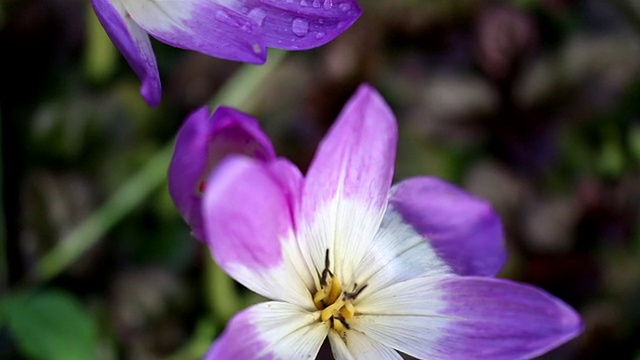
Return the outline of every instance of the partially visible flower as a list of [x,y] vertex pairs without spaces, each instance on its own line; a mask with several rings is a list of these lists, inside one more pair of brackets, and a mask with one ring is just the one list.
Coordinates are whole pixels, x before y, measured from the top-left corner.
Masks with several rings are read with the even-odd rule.
[[[193,206],[194,198],[176,196],[176,188],[185,183],[184,192],[193,192],[205,183],[201,208],[188,214],[198,219],[199,231],[220,267],[240,283],[271,301],[255,305],[237,314],[207,352],[206,359],[314,359],[327,337],[335,359],[401,359],[400,352],[421,359],[515,359],[535,357],[577,336],[582,328],[580,317],[566,304],[541,290],[507,280],[492,279],[506,261],[501,223],[490,205],[439,179],[418,176],[391,187],[397,137],[396,120],[381,96],[366,84],[353,96],[319,148],[305,178],[288,160],[275,157],[267,140],[256,127],[223,137],[230,145],[218,156],[227,155],[219,162],[211,153],[223,131],[211,131],[222,119],[240,129],[249,117],[226,109],[218,110],[209,121],[195,113],[180,134],[170,175],[173,198],[181,212]],[[196,161],[191,172],[186,172],[188,148]],[[202,179],[214,162],[215,167],[204,183]],[[179,170],[186,175],[177,181]]]
[[156,107],[161,97],[161,86],[155,56],[150,43],[149,34],[161,41],[176,47],[197,51],[211,56],[257,64],[265,63],[267,55],[266,47],[290,50],[302,50],[317,47],[330,41],[350,27],[362,13],[356,0],[158,0],[91,0],[94,10],[109,36],[127,60],[142,82],[140,94],[151,105]]
[[175,148],[168,174],[169,192],[180,213],[191,228],[193,236],[199,239],[204,240],[201,210],[201,204],[203,192],[206,186],[206,178],[213,168],[226,156],[230,154],[244,154],[263,161],[270,161],[275,159],[275,152],[269,139],[262,131],[255,119],[232,108],[219,107],[212,116],[207,107],[202,107],[191,114],[185,121],[177,135]]

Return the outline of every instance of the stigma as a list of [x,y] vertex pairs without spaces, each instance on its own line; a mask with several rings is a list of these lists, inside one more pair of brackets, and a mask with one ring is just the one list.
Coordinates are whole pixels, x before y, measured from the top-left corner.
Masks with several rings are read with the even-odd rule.
[[330,269],[329,250],[327,249],[325,255],[325,267],[321,273],[318,273],[320,286],[317,290],[313,297],[314,304],[320,312],[320,322],[328,322],[329,326],[340,334],[351,328],[348,321],[356,314],[356,312],[353,302],[366,287],[366,284],[358,289],[357,284],[354,284],[352,292],[344,291],[341,283],[339,279]]

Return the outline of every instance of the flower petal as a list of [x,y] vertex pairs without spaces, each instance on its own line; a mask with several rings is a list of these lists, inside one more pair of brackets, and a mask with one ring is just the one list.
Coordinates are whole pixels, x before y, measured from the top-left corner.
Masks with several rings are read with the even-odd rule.
[[403,358],[395,350],[383,345],[362,333],[356,330],[346,332],[343,339],[334,331],[329,331],[329,338],[334,356],[336,360],[347,360],[354,359],[367,360],[371,359],[382,360],[400,360]]
[[476,358],[509,359],[531,358],[542,354],[577,336],[582,330],[581,318],[574,310],[560,300],[537,288],[505,280],[483,277],[448,276],[439,278],[420,278],[393,285],[363,299],[357,306],[358,315],[350,320],[351,327],[362,332],[388,346],[418,358],[472,359]]
[[264,63],[267,55],[261,36],[260,26],[246,16],[229,8],[227,3],[237,3],[237,1],[223,0],[191,0],[169,1],[147,0],[121,0],[129,14],[142,28],[155,37],[164,42],[176,47],[198,51],[208,55],[231,60],[235,60],[258,64]]
[[266,46],[271,47],[290,50],[300,50],[313,48],[327,43],[348,29],[358,18],[363,13],[356,0],[304,0],[298,1],[264,0],[233,1],[238,4],[236,8],[246,14],[260,26]]
[[141,28],[129,17],[121,2],[112,0],[91,0],[92,5],[100,22],[115,45],[123,55],[141,81],[140,94],[150,106],[158,106],[161,96],[161,85],[155,57],[149,38],[146,32]]
[[390,203],[402,216],[403,220],[415,228],[417,232],[426,237],[439,255],[460,275],[472,275],[495,276],[506,262],[506,255],[502,225],[499,217],[488,203],[475,197],[452,185],[436,178],[419,177],[406,180],[394,186],[391,191]]
[[354,275],[354,282],[366,287],[361,294],[360,298],[364,298],[369,294],[374,293],[387,286],[414,278],[440,276],[453,273],[451,268],[440,258],[431,244],[412,227],[404,222],[401,216],[393,207],[389,206],[371,245],[374,250],[366,253],[355,268]]
[[298,216],[304,181],[303,177],[300,171],[294,164],[283,158],[279,158],[269,162],[268,166],[275,178],[278,182],[283,190],[290,208],[291,210],[291,215],[294,220],[294,227],[296,222],[296,216]]
[[220,160],[230,154],[244,154],[263,161],[270,161],[276,158],[271,142],[261,130],[257,121],[253,118],[232,108],[220,107],[211,116],[208,107],[202,107],[189,115],[178,133],[174,152],[168,172],[168,182],[170,194],[180,213],[192,229],[193,235],[200,240],[204,239],[201,210],[201,200],[206,178]]
[[331,346],[331,350],[334,360],[355,360],[354,356],[346,345],[345,343],[335,331],[329,331],[328,336],[329,341]]
[[[379,226],[385,210],[393,172],[397,139],[397,128],[394,116],[380,95],[368,85],[363,85],[349,101],[321,144],[309,169],[303,190],[301,224],[302,235],[309,264],[320,272],[325,266],[325,253],[329,249],[332,268],[338,276],[351,276],[354,266],[364,257]],[[350,283],[353,279],[343,278],[342,284]]]
[[294,228],[288,196],[292,196],[289,189],[283,189],[280,182],[270,170],[267,164],[245,156],[233,155],[224,160],[212,174],[208,181],[203,200],[203,216],[206,240],[218,265],[240,283],[259,294],[272,299],[289,302],[309,310],[315,310],[309,290],[313,285],[313,279],[301,255],[294,234]]
[[231,319],[222,335],[215,341],[203,359],[209,360],[242,359],[314,359],[328,333],[328,327],[318,320],[318,313],[313,314],[294,305],[281,302],[267,302],[255,305],[237,314]]

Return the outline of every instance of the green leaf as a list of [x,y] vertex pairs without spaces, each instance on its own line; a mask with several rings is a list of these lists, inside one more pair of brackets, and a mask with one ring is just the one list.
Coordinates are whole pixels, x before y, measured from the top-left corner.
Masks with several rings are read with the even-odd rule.
[[96,327],[93,320],[88,313],[76,299],[66,293],[58,291],[45,291],[33,293],[14,293],[5,299],[2,305],[5,323],[8,327],[11,335],[22,354],[32,359],[69,360],[82,360],[94,358],[96,353]]

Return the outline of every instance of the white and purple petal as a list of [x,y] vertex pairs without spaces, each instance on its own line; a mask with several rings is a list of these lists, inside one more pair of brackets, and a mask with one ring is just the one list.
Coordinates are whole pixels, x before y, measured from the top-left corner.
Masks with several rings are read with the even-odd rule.
[[419,278],[392,285],[365,298],[356,306],[360,314],[349,321],[352,327],[365,333],[381,343],[417,358],[445,359],[520,359],[538,356],[577,336],[582,330],[581,318],[573,309],[560,300],[537,288],[504,280],[485,277],[461,276],[445,276],[447,277]]
[[237,110],[225,107],[219,107],[211,116],[208,107],[202,107],[189,115],[178,133],[174,152],[168,172],[168,182],[170,194],[180,213],[191,228],[194,236],[202,241],[204,237],[202,226],[201,203],[202,193],[206,185],[205,180],[221,159],[230,154],[244,154],[266,162],[275,159],[275,152],[267,136],[263,133],[255,119]]
[[100,22],[115,45],[123,55],[141,81],[140,93],[142,97],[150,106],[158,106],[161,96],[161,85],[155,56],[150,41],[148,34],[135,22],[131,18],[128,14],[123,5],[119,0],[92,0],[91,3]]
[[416,177],[404,181],[394,186],[391,191],[390,204],[402,217],[403,221],[409,224],[420,234],[426,238],[439,256],[445,260],[458,275],[469,275],[495,276],[506,262],[506,253],[502,226],[499,215],[492,209],[491,205],[442,180],[430,177]]
[[[379,227],[387,205],[388,195],[393,174],[397,136],[397,127],[395,118],[380,94],[368,85],[362,85],[349,101],[321,143],[307,174],[303,191],[299,236],[305,239],[305,253],[310,266],[320,269],[324,267],[325,251],[329,249],[332,267],[338,276],[351,276],[354,271],[353,267],[371,250],[371,242]],[[342,278],[345,284],[353,281],[349,278]]]
[[354,283],[367,286],[362,295],[373,293],[392,284],[402,282],[414,278],[440,276],[453,273],[451,268],[444,259],[439,256],[429,241],[415,231],[413,227],[403,221],[403,217],[390,205],[386,212],[379,229],[372,241],[371,248],[358,263],[354,268]]
[[289,189],[282,186],[283,182],[270,169],[269,164],[245,156],[235,155],[224,159],[208,180],[203,200],[203,215],[206,240],[218,265],[233,278],[256,293],[271,299],[285,301],[309,310],[315,310],[310,290],[314,280],[300,253],[294,231],[294,221],[288,198],[293,194]]
[[264,45],[275,48],[290,50],[301,50],[313,48],[326,44],[348,29],[358,18],[363,13],[356,0],[308,0],[292,1],[270,0],[242,0],[240,1],[228,1],[239,11],[245,14],[260,26]]
[[146,0],[120,0],[132,18],[147,32],[162,41],[176,47],[198,51],[208,55],[226,59],[258,64],[264,63],[266,59],[266,52],[260,26],[246,16],[230,8],[228,4],[237,4],[239,1],[225,0],[176,0],[168,1]]
[[328,327],[324,324],[318,321],[318,313],[313,314],[294,305],[281,302],[265,302],[253,306],[237,314],[231,319],[223,333],[213,344],[205,356],[204,360],[223,360],[246,359],[264,360],[279,359],[314,359],[327,335]]

